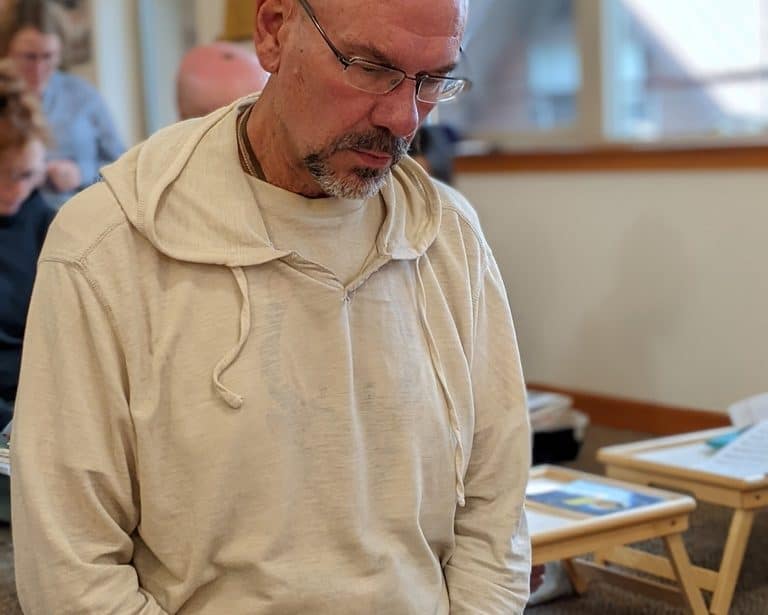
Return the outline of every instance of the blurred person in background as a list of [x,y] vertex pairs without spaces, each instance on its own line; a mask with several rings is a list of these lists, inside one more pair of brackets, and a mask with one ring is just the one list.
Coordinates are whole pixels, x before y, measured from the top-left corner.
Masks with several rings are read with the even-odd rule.
[[262,68],[255,53],[230,42],[216,42],[211,44],[195,46],[184,55],[177,74],[177,102],[180,120],[203,116],[248,94],[261,91],[269,78],[269,73]]
[[59,71],[62,49],[62,42],[45,2],[20,2],[15,28],[8,45],[8,56],[14,63],[30,90],[38,96],[53,137],[52,145],[47,154],[46,182],[41,189],[46,199],[53,207],[59,207],[76,192],[96,181],[102,166],[115,160],[124,150],[124,145],[116,130],[105,103],[95,88],[79,77]]
[[49,225],[55,212],[44,200],[37,187],[45,175],[45,150],[48,139],[48,132],[36,97],[27,92],[25,84],[7,60],[0,62],[0,430],[10,421],[18,382],[23,335],[36,269],[36,263]]

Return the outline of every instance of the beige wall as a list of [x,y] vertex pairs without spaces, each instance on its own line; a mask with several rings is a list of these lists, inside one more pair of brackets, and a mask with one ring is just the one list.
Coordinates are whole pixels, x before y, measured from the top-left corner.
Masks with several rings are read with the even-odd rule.
[[224,25],[225,7],[223,0],[195,0],[195,13],[197,28],[197,38],[199,43],[203,44],[212,42],[218,39],[222,34]]
[[463,175],[458,184],[476,207],[505,279],[516,320],[526,376],[530,380],[667,404],[721,410],[730,402],[768,388],[768,172]]
[[93,43],[95,63],[94,80],[113,116],[118,129],[128,145],[132,144],[144,138],[146,131],[143,106],[138,33],[137,0],[112,0],[108,2],[94,0],[91,4],[93,15]]

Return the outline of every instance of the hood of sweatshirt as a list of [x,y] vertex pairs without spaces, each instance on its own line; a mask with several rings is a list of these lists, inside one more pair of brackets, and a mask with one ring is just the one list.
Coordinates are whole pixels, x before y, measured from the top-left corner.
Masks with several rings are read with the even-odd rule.
[[[252,191],[240,165],[235,134],[238,109],[258,99],[254,95],[240,100],[205,117],[175,124],[160,131],[102,170],[103,176],[132,225],[162,253],[176,260],[239,267],[253,266],[284,256],[289,252],[275,249],[271,243]],[[396,259],[417,259],[433,243],[440,225],[441,213],[440,197],[432,182],[418,164],[405,157],[392,171],[381,193],[386,209],[386,217],[377,242],[378,254]],[[260,144],[258,149],[267,149],[270,144]]]
[[[175,124],[160,131],[128,152],[116,162],[102,169],[102,174],[129,221],[160,253],[179,261],[226,266],[232,271],[241,295],[238,342],[213,368],[212,381],[219,395],[233,410],[243,406],[243,397],[223,384],[222,375],[237,359],[248,340],[251,329],[251,304],[245,268],[260,265],[289,255],[292,250],[279,250],[272,245],[253,192],[241,167],[237,149],[236,124],[239,109],[258,100],[258,95],[242,99],[205,117]],[[443,392],[447,408],[447,420],[455,447],[456,498],[459,504],[464,505],[463,465],[465,461],[457,414],[427,315],[427,299],[421,272],[422,257],[435,239],[441,224],[442,204],[440,195],[433,182],[418,163],[405,156],[392,170],[380,193],[387,212],[377,239],[378,259],[373,259],[371,267],[378,268],[389,260],[414,260],[418,289],[417,305],[435,375]],[[360,277],[361,284],[370,272],[363,272]],[[266,149],[270,144],[260,144],[258,149]]]

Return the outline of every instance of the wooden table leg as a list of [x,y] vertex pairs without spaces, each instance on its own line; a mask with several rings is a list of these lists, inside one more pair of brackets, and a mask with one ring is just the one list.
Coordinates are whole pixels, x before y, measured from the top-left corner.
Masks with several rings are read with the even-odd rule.
[[708,611],[700,590],[693,577],[691,564],[684,544],[680,534],[672,534],[664,537],[664,541],[682,593],[684,597],[690,612],[696,615],[706,615]]
[[754,511],[740,509],[736,509],[733,514],[726,541],[722,560],[720,564],[718,578],[711,605],[711,614],[716,615],[727,615],[729,610],[742,564],[744,555],[754,519]]
[[579,595],[584,594],[587,590],[589,581],[581,575],[574,565],[573,559],[568,558],[562,561],[563,567],[575,591]]
[[607,563],[605,555],[602,550],[598,550],[593,553],[593,562],[599,565],[605,566]]

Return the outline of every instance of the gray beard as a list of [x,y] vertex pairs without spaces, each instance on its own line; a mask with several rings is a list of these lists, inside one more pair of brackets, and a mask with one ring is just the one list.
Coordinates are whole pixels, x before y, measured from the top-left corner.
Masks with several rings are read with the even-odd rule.
[[[409,143],[406,139],[392,135],[389,131],[379,128],[366,133],[350,134],[343,136],[322,149],[311,153],[303,158],[303,162],[305,167],[315,180],[324,193],[338,198],[355,199],[367,199],[377,193],[385,184],[393,166],[407,153]],[[330,168],[328,161],[334,153],[357,148],[386,152],[392,156],[392,165],[388,168],[383,169],[363,167],[355,167],[348,176],[342,177]]]
[[323,192],[330,196],[346,199],[367,199],[378,193],[386,182],[391,169],[354,168],[351,174],[345,177],[341,177],[329,167],[325,160],[309,156],[303,159],[306,167]]

